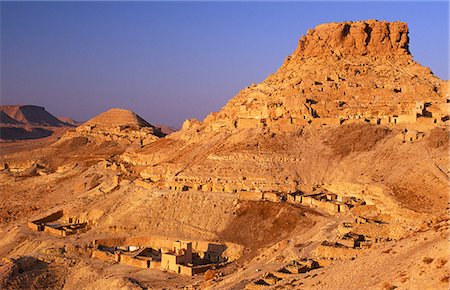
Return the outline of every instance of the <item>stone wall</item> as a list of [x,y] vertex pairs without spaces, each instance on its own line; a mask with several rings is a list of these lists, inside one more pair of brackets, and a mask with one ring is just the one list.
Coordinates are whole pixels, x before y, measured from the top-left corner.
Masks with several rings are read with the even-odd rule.
[[347,259],[351,259],[357,257],[357,255],[362,253],[360,249],[358,249],[348,248],[344,246],[320,245],[313,251],[313,254],[318,258],[322,258],[336,260]]
[[141,268],[149,268],[150,266],[150,260],[136,257],[134,256],[130,256],[123,254],[121,254],[120,257],[120,263],[126,265]]
[[238,192],[238,199],[240,200],[257,201],[261,201],[263,198],[263,194],[262,192],[248,191],[242,191]]
[[[142,236],[138,237],[111,238],[103,239],[98,239],[93,242],[94,246],[101,245],[109,247],[122,246],[131,245],[129,246],[146,247],[157,249],[173,249],[173,244],[176,240],[175,238],[159,236]],[[229,242],[219,243],[201,240],[192,240],[192,251],[198,253],[209,252],[226,258],[227,261],[232,261],[237,259],[243,254],[243,246]]]
[[94,258],[100,259],[100,260],[113,262],[115,261],[115,257],[114,254],[105,251],[97,250],[99,249],[94,249],[92,252],[91,257]]
[[43,231],[50,235],[58,237],[65,237],[66,235],[66,231],[60,229],[52,228],[54,227],[45,226]]

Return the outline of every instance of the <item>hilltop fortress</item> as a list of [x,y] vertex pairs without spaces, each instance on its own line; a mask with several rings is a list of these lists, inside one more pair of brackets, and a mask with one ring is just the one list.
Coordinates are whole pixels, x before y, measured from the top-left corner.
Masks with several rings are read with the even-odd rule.
[[414,61],[409,51],[408,29],[406,23],[392,22],[366,21],[323,24],[309,31],[299,41],[298,47],[291,56],[287,57],[280,69],[260,84],[254,84],[238,93],[220,112],[209,115],[202,124],[193,120],[185,122],[183,128],[187,130],[192,127],[197,130],[212,131],[239,129],[268,127],[273,131],[289,132],[308,124],[326,125],[347,124],[357,122],[367,122],[376,124],[419,123],[426,125],[441,124],[448,120],[448,84],[434,76],[428,68],[423,67]]

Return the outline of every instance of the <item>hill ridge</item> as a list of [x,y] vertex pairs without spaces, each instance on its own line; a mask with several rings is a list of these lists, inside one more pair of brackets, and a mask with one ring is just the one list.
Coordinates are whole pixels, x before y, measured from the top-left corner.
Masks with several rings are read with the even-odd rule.
[[14,119],[19,124],[41,126],[49,126],[58,127],[67,126],[68,124],[64,123],[47,111],[44,107],[33,105],[0,105],[0,111],[7,115],[12,119]]

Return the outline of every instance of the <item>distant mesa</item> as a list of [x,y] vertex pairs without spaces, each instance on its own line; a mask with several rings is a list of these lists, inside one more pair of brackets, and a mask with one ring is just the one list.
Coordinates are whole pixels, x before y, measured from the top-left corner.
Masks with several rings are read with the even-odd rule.
[[19,122],[15,124],[31,125],[38,126],[46,126],[59,127],[68,126],[66,124],[48,112],[42,107],[31,105],[6,105],[0,106],[0,110],[3,114],[2,115],[2,123],[10,123],[11,125],[11,120],[5,118],[5,122],[3,122],[4,118],[3,115],[5,114],[17,122]]
[[62,121],[57,118],[48,112],[43,107],[31,105],[4,105],[0,107],[0,140],[9,140],[7,141],[30,139],[36,139],[51,136],[55,130],[63,130],[69,127],[73,127],[74,125]]

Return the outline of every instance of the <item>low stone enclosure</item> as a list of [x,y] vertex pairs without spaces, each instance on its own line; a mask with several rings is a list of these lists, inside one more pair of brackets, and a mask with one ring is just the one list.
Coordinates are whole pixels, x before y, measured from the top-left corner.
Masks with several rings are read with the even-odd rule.
[[387,214],[385,214],[373,204],[373,200],[368,197],[363,199],[363,196],[366,190],[376,192],[381,189],[373,187],[364,189],[357,187],[348,187],[347,190],[343,190],[338,187],[334,190],[344,193],[340,196],[325,189],[308,194],[301,192],[282,194],[259,192],[244,192],[238,193],[239,199],[244,200],[279,202],[287,202],[291,204],[298,204],[322,210],[331,214],[349,213],[346,218],[338,227],[338,238],[332,241],[325,241],[313,251],[314,256],[321,260],[333,260],[352,259],[377,243],[388,241],[401,238],[404,232],[404,228],[395,222],[395,218]]
[[378,243],[387,242],[393,240],[399,240],[404,236],[406,229],[402,224],[389,222],[390,216],[381,214],[368,217],[372,206],[359,206],[352,209],[354,215],[351,220],[344,221],[338,225],[337,232],[337,237],[324,241],[312,251],[313,256],[320,260],[342,260],[353,259],[359,255],[367,252],[367,249]]
[[299,204],[313,208],[321,209],[331,214],[342,213],[348,212],[348,211],[355,206],[364,205],[367,203],[362,199],[351,196],[342,196],[332,193],[326,193],[324,192],[307,194],[302,192],[290,193],[283,195],[278,195],[277,193],[269,192],[238,192],[238,198],[242,200],[263,201],[280,202],[285,201],[292,204]]
[[295,260],[274,272],[270,272],[266,273],[260,278],[246,285],[244,289],[261,289],[276,285],[278,283],[284,279],[289,278],[296,274],[306,273],[312,270],[316,269],[320,267],[319,263],[313,260],[309,259],[302,259],[298,261]]
[[205,272],[209,269],[222,266],[239,258],[243,251],[243,247],[239,245],[231,243],[219,243],[204,241],[186,241],[174,240],[166,237],[154,236],[149,236],[145,237],[115,238],[94,240],[92,244],[93,248],[91,257],[103,260],[146,269],[157,269],[191,276]]
[[74,234],[86,232],[89,228],[90,221],[84,221],[79,218],[70,217],[64,214],[65,213],[61,210],[42,218],[31,222],[27,224],[30,229],[34,231],[40,232],[44,232],[50,235],[58,237],[63,237]]

